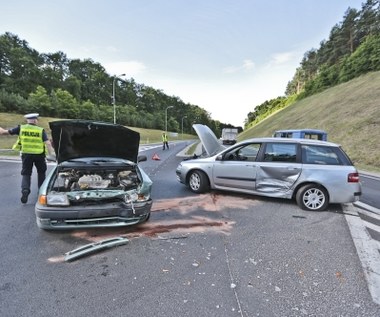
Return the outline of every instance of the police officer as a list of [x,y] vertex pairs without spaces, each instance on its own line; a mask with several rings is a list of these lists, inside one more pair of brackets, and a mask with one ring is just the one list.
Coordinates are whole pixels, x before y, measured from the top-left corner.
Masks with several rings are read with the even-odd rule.
[[39,113],[31,113],[24,116],[27,123],[7,130],[0,127],[0,135],[18,135],[18,140],[14,147],[20,146],[19,147],[21,153],[22,165],[21,176],[22,174],[21,190],[22,194],[21,199],[21,203],[27,203],[29,194],[30,194],[31,180],[33,165],[36,167],[38,176],[38,188],[40,187],[45,179],[46,175],[47,166],[45,157],[47,153],[54,156],[54,151],[45,131],[42,127],[37,126]]
[[166,147],[168,149],[169,149],[168,140],[167,134],[164,132],[162,133],[163,149],[164,151]]

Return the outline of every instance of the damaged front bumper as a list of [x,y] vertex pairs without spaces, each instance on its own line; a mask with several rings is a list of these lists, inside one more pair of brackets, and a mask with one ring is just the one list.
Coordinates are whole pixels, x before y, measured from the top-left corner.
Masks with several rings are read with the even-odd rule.
[[146,201],[130,203],[122,202],[116,202],[75,206],[65,207],[53,206],[45,206],[37,203],[35,207],[36,220],[38,227],[42,229],[55,230],[93,228],[118,227],[134,225],[148,220],[152,206],[152,199]]

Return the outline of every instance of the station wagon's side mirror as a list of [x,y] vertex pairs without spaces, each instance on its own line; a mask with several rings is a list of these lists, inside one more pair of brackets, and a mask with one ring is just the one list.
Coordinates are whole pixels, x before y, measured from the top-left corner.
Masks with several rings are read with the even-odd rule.
[[223,159],[223,155],[221,154],[216,157],[216,161],[222,161]]
[[147,156],[143,155],[141,155],[137,157],[137,162],[142,162],[147,161]]

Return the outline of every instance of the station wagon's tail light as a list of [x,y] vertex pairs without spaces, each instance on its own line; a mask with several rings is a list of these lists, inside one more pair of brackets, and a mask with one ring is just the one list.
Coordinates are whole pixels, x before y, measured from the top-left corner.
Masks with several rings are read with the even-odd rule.
[[351,173],[349,174],[348,175],[348,182],[351,183],[358,183],[359,181],[359,173]]

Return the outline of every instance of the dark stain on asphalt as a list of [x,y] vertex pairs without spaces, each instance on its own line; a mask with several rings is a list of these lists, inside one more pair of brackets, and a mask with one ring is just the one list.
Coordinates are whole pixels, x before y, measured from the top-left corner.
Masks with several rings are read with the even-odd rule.
[[256,202],[251,200],[247,203],[248,198],[236,196],[212,194],[205,194],[187,198],[178,198],[158,200],[154,202],[151,211],[155,219],[151,219],[147,222],[135,226],[120,228],[111,228],[80,230],[72,232],[73,237],[95,242],[115,236],[123,236],[129,238],[144,237],[156,237],[161,234],[169,233],[184,234],[206,232],[212,231],[225,234],[229,234],[235,222],[225,218],[222,214],[223,208],[232,208],[246,210],[251,207]]
[[[78,247],[78,241],[80,241],[80,245],[88,243],[95,243],[106,239],[113,238],[118,236],[130,239],[134,239],[143,237],[164,239],[170,236],[185,237],[189,234],[211,232],[229,235],[235,223],[235,222],[224,216],[222,212],[226,208],[231,208],[245,210],[252,208],[256,201],[244,196],[222,195],[213,193],[200,195],[187,198],[175,198],[158,200],[154,201],[151,211],[152,215],[149,221],[135,226],[115,228],[99,228],[69,231],[72,242],[73,249]],[[51,262],[62,262],[64,256],[58,256],[47,259]]]

